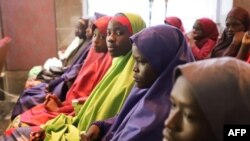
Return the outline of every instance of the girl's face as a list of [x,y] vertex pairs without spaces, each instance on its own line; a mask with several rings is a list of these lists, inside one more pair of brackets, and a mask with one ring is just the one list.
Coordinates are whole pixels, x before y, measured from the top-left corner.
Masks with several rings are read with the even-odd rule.
[[166,120],[165,123],[165,127],[163,131],[164,139],[164,141],[216,141],[209,127],[209,125],[201,109],[194,96],[194,92],[190,84],[186,79],[185,77],[181,76],[179,77],[178,77],[171,93],[170,100],[172,104],[171,110],[169,116]]
[[107,52],[106,36],[102,35],[99,31],[98,28],[96,28],[93,33],[92,42],[92,44],[96,52]]
[[196,41],[197,40],[204,38],[205,34],[202,28],[200,23],[198,22],[200,21],[196,21],[194,25],[193,26],[193,32],[192,30],[193,37]]
[[237,19],[233,17],[228,17],[226,20],[226,29],[227,33],[226,31],[228,37],[230,37],[235,36],[233,35],[237,32],[244,31],[246,30],[242,22]]
[[86,31],[87,27],[87,23],[86,22],[82,20],[81,22],[77,22],[79,23],[77,24],[75,32],[75,36],[77,36],[82,39],[86,37],[85,35],[86,33],[85,29]]
[[157,78],[159,76],[157,72],[149,63],[146,59],[140,52],[136,46],[137,45],[133,44],[132,49],[133,59],[134,57],[135,62],[133,70],[134,72],[134,79],[136,84],[138,88],[149,88],[154,82]]
[[88,26],[85,31],[86,33],[86,35],[87,39],[91,39],[93,34],[92,28],[93,24],[93,20],[90,19],[88,23]]
[[113,21],[111,20],[108,25],[107,31],[107,35],[106,39],[108,50],[112,57],[117,57],[122,55],[126,55],[131,49],[132,46],[130,42],[129,38],[131,34],[128,30],[127,27],[124,26],[120,23],[116,21]]

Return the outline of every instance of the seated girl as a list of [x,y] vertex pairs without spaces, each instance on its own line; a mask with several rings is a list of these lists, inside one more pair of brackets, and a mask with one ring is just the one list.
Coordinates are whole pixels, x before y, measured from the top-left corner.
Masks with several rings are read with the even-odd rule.
[[169,17],[166,17],[164,21],[165,24],[168,24],[177,28],[184,34],[185,34],[185,32],[181,19],[177,17],[173,16]]
[[191,33],[187,34],[187,39],[192,50],[192,52],[196,60],[201,60],[205,59],[209,57],[211,52],[215,45],[219,34],[218,31],[216,24],[210,19],[208,18],[201,18],[197,20],[196,21],[193,26],[193,29]]
[[[119,112],[123,104],[130,92],[132,88],[134,83],[132,70],[134,65],[134,60],[132,57],[131,49],[132,47],[129,37],[143,29],[146,25],[143,19],[139,15],[130,13],[117,13],[111,20],[108,25],[106,41],[107,43],[109,53],[113,58],[111,66],[101,81],[97,85],[91,93],[90,96],[82,106],[79,112],[74,117],[70,116],[66,116],[62,114],[53,119],[49,121],[45,124],[40,126],[46,134],[45,140],[74,140],[80,140],[80,131],[86,130],[89,125],[94,121],[98,120],[102,120],[113,116]],[[30,132],[36,130],[32,127],[25,127],[21,128],[18,128],[3,137],[8,138],[15,139],[21,136],[29,137]],[[35,131],[35,136],[31,136],[31,140],[33,140],[33,137],[38,137]],[[41,135],[40,132],[37,133]]]
[[99,81],[101,80],[111,65],[112,58],[108,52],[107,48],[106,39],[106,33],[108,23],[111,18],[112,17],[106,16],[95,21],[93,28],[94,32],[92,40],[92,46],[84,63],[75,81],[72,86],[67,93],[65,101],[61,102],[55,95],[49,94],[46,96],[46,100],[43,104],[39,104],[21,114],[20,115],[20,119],[16,118],[13,123],[14,123],[12,127],[17,127],[20,123],[24,123],[30,125],[40,125],[62,113],[69,115],[74,115],[74,109],[72,105],[72,100],[77,99],[81,99],[82,104],[86,100]]
[[126,102],[118,116],[108,120],[95,122],[91,125],[86,134],[82,134],[82,140],[93,140],[93,139],[109,141],[110,140],[124,140],[145,141],[162,140],[162,133],[164,121],[169,112],[170,104],[167,100],[173,85],[171,76],[174,68],[178,65],[193,61],[194,59],[190,50],[182,33],[177,29],[167,25],[159,25],[150,27],[142,31],[131,37],[131,41],[133,42],[132,53],[136,63],[133,70],[134,74],[135,85],[130,94]]
[[250,23],[250,19],[248,11],[240,7],[235,7],[231,9],[227,15],[226,20],[226,27],[222,34],[222,35],[215,46],[212,52],[210,57],[212,58],[216,57],[229,56],[236,57],[237,54],[239,50],[243,36],[245,31],[249,30]]
[[250,83],[250,65],[244,62],[234,58],[224,57],[224,58],[204,60],[184,65],[178,67],[175,74],[175,84],[171,93],[170,99],[172,104],[172,107],[169,115],[165,122],[165,128],[163,132],[164,136],[164,141],[223,141],[223,127],[227,124],[250,124]]
[[237,58],[248,62],[249,64],[250,62],[250,31],[249,31],[245,32],[245,33],[243,37],[241,46],[239,51],[236,57]]
[[[48,75],[53,75],[50,73],[45,74],[45,71],[38,71],[40,72],[38,78],[37,76],[34,82],[32,79],[31,83],[27,83],[28,88],[25,89],[20,96],[14,108],[13,109],[11,119],[13,119],[17,116],[29,109],[44,102],[47,94],[49,93],[53,93],[53,95],[57,96],[60,100],[64,101],[67,93],[71,86],[75,80],[88,54],[91,47],[91,45],[92,31],[91,33],[92,27],[91,20],[89,20],[88,27],[86,30],[86,33],[83,31],[86,35],[86,39],[80,47],[75,55],[74,59],[72,61],[71,65],[70,65],[64,69],[62,75],[60,71],[60,74],[56,77],[48,77]],[[47,80],[42,82],[41,79],[45,79],[43,78],[48,78],[48,82]],[[60,69],[59,68],[56,72],[57,74]]]

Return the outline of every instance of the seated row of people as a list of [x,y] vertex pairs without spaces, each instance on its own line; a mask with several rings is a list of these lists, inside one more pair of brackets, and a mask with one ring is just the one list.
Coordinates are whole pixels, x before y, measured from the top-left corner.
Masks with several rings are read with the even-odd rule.
[[[203,18],[196,21],[195,28],[196,33],[192,33],[194,43],[192,49],[189,47],[192,45],[187,43],[187,37],[178,29],[168,25],[161,25],[145,28],[145,23],[139,15],[128,13],[119,13],[111,17],[105,16],[95,21],[93,28],[94,33],[92,39],[92,43],[86,58],[81,66],[80,71],[71,87],[63,99],[53,94],[46,94],[42,104],[31,107],[24,112],[19,114],[15,119],[17,123],[7,130],[1,140],[14,140],[22,138],[26,139],[35,140],[43,139],[48,140],[162,140],[163,136],[162,134],[165,118],[166,120],[164,134],[168,140],[176,140],[180,139],[187,140],[190,136],[190,140],[196,139],[201,140],[211,139],[220,141],[223,134],[220,134],[223,126],[228,121],[222,121],[214,127],[215,123],[224,117],[228,116],[228,111],[243,107],[238,113],[242,115],[247,111],[249,113],[248,100],[243,101],[247,96],[248,88],[238,81],[240,76],[247,75],[246,71],[249,67],[248,64],[232,58],[212,59],[190,63],[196,60],[193,54],[193,48],[199,48],[195,40],[198,34],[197,31],[203,29],[206,23],[211,24],[209,30],[203,32],[208,36],[201,43],[207,42],[210,43],[218,33],[214,28],[213,22],[209,19]],[[206,110],[209,109],[211,101],[215,102],[216,109],[212,112],[222,111],[219,118],[214,120],[213,115],[207,115]],[[221,100],[230,100],[226,94],[232,97],[238,97],[237,102],[229,106],[221,105]],[[242,123],[249,124],[250,120],[231,116],[235,117],[229,120],[230,123],[238,124]],[[241,79],[248,85],[250,84],[250,77],[245,77]],[[176,83],[172,91],[174,83],[171,77],[175,75]],[[208,80],[201,79],[207,75],[212,78]],[[77,104],[71,102],[75,99],[79,99]],[[199,122],[198,126],[194,125],[193,120]],[[222,96],[219,100],[214,95]],[[219,76],[223,77],[218,81],[216,80]],[[245,74],[240,75],[239,69]],[[208,96],[207,92],[209,92],[210,99],[206,99]],[[179,135],[184,132],[186,136]],[[207,116],[212,116],[211,121]]]
[[164,21],[164,23],[169,24],[176,27],[182,31],[185,35],[189,44],[192,49],[193,54],[196,60],[203,60],[203,59],[227,56],[238,57],[236,58],[247,60],[248,56],[249,56],[245,48],[247,47],[241,47],[244,34],[249,30],[250,20],[249,13],[244,9],[240,7],[233,7],[228,13],[226,19],[226,27],[220,38],[219,35],[218,30],[215,22],[208,18],[197,19],[193,26],[193,30],[189,33],[185,33],[182,23],[181,19],[177,17],[167,17]]

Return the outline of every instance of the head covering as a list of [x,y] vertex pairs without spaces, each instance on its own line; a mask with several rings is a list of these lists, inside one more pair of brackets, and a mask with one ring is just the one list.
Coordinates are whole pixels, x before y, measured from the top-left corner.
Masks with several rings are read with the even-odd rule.
[[203,33],[207,36],[206,37],[214,41],[217,41],[218,35],[219,35],[217,27],[214,21],[208,18],[201,18],[197,20],[197,22],[198,20],[200,24],[202,29],[205,33]]
[[[248,12],[244,9],[240,7],[234,7],[229,11],[227,16],[226,19],[230,17],[233,17],[239,20],[244,25],[245,29],[244,31],[247,31],[249,29],[250,23],[250,18]],[[223,54],[227,48],[231,43],[233,39],[233,37],[227,37],[226,33],[226,29],[225,29],[222,34],[221,38],[218,41],[212,52],[211,57],[219,57],[223,56]]]
[[250,67],[248,63],[232,58],[226,57],[221,58],[205,60],[192,63],[178,67],[176,74],[176,78],[180,75],[184,76],[190,83],[195,92],[195,96],[208,121],[211,126],[212,130],[219,141],[223,141],[223,124],[250,124],[250,86]]
[[177,27],[183,34],[185,32],[181,19],[177,17],[173,16],[169,17],[166,17],[164,21],[164,23],[169,24],[175,27]]
[[248,30],[249,28],[250,23],[250,19],[248,11],[240,7],[233,7],[229,12],[227,15],[226,19],[230,17],[233,17],[237,19],[241,22],[242,22],[245,28],[245,30]]
[[[107,71],[110,66],[111,66],[112,58],[108,52],[104,53],[99,53],[95,52],[95,49],[91,47],[89,52],[73,84],[70,88],[66,95],[66,98],[59,110],[58,112],[43,112],[46,111],[46,110],[43,104],[38,105],[29,110],[22,114],[21,115],[21,120],[26,123],[28,123],[34,125],[39,125],[43,124],[50,119],[51,119],[57,116],[58,114],[63,113],[67,115],[73,113],[74,111],[73,107],[72,106],[72,100],[80,98],[85,99],[87,99],[89,95],[95,87],[101,80]],[[112,18],[107,16],[105,17],[99,18],[99,19],[95,21],[95,23],[100,31],[107,31],[108,21]]]
[[[111,117],[117,114],[120,110],[124,102],[131,90],[134,84],[133,77],[132,68],[133,70],[134,60],[129,51],[125,56],[121,56],[113,58],[111,66],[105,75],[102,79],[97,85],[91,93],[87,100],[83,105],[77,115],[74,117],[73,122],[74,125],[70,124],[63,124],[63,127],[55,127],[56,123],[60,122],[60,125],[65,122],[71,120],[69,117],[58,116],[58,118],[54,119],[49,123],[44,126],[44,128],[46,131],[46,137],[53,138],[54,135],[67,139],[71,137],[79,137],[79,132],[87,129],[91,123],[97,120],[103,120]],[[132,27],[133,33],[137,32],[144,28],[145,23],[142,18],[138,15],[133,14],[121,13],[128,18]],[[78,128],[77,132],[72,130],[72,129],[76,127]],[[51,130],[53,130],[53,134],[51,134]]]
[[[82,107],[79,113],[76,118],[76,123],[78,123],[78,127],[81,131],[86,130],[93,121],[105,119],[113,116],[118,113],[130,91],[134,83],[132,69],[133,69],[134,61],[131,55],[130,51],[127,55],[118,57],[113,59],[112,65],[105,76],[92,92],[90,97]],[[126,13],[122,13],[129,21],[132,28],[133,34],[139,31],[145,27],[145,23],[139,15]],[[115,15],[111,20],[117,16]]]
[[113,125],[111,129],[106,136],[106,140],[135,140],[142,141],[162,140],[162,132],[164,124],[164,121],[168,115],[170,108],[169,95],[173,85],[172,78],[172,74],[175,67],[180,64],[184,64],[188,62],[194,61],[192,53],[190,49],[187,45],[186,41],[182,33],[178,29],[168,25],[160,25],[156,26],[153,26],[145,29],[131,37],[132,42],[134,42],[142,54],[149,62],[160,74],[156,81],[152,85],[149,89],[141,89],[134,87],[129,96],[125,104],[116,121]]
[[72,60],[71,65],[67,70],[65,70],[63,74],[57,78],[49,82],[49,87],[47,83],[42,83],[28,89],[25,89],[16,103],[12,111],[12,119],[18,115],[26,111],[35,106],[43,103],[47,94],[48,89],[62,101],[64,101],[68,90],[66,83],[70,80],[74,79],[77,75],[83,62],[86,58],[88,53],[91,46],[91,41],[90,43],[87,39],[82,45],[75,55],[74,60]]
[[94,22],[93,26],[92,27],[93,32],[95,29],[95,28],[99,28],[98,29],[101,34],[106,36],[107,34],[107,29],[108,23],[112,17],[110,16],[105,16],[101,17],[95,21]]
[[105,14],[97,12],[95,12],[94,15],[95,19],[98,19],[104,16],[107,16]]

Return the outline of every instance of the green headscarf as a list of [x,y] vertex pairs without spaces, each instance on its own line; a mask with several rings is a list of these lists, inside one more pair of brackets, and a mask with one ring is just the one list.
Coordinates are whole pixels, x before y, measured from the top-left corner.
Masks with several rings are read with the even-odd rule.
[[[46,125],[41,127],[45,129],[46,135],[46,140],[52,140],[55,135],[57,139],[64,140],[69,140],[74,137],[74,140],[79,140],[75,137],[79,138],[80,131],[85,131],[93,121],[99,120],[103,120],[111,117],[115,115],[119,112],[123,105],[134,84],[133,77],[133,69],[134,61],[131,51],[124,56],[117,57],[112,60],[112,65],[107,72],[101,81],[97,85],[93,91],[91,92],[90,96],[81,108],[77,115],[74,117],[72,122],[68,120],[71,118],[64,115],[60,115],[56,118],[49,121]],[[134,34],[146,27],[145,23],[142,18],[138,15],[133,14],[129,13],[120,13],[128,18],[132,27],[133,33]],[[57,129],[53,128],[53,131],[48,129],[52,129],[48,126],[56,125],[59,122],[64,125],[58,127]],[[73,130],[76,126],[79,130]],[[69,119],[64,119],[68,117]],[[67,121],[67,123],[64,122]]]

